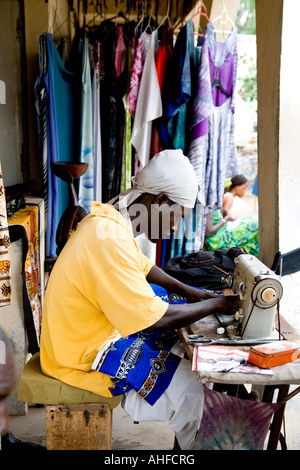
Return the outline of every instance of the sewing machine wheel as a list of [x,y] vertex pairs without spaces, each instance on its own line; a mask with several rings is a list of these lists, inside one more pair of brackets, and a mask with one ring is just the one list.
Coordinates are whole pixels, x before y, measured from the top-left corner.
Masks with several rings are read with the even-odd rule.
[[267,279],[265,278],[260,281],[254,286],[251,294],[252,302],[259,307],[263,309],[270,308],[274,306],[281,298],[283,293],[283,289],[281,283],[275,279]]

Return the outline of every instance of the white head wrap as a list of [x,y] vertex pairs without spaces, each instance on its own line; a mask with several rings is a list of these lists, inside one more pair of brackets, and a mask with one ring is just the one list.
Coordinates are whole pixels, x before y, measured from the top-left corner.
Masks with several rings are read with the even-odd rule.
[[120,210],[129,207],[141,194],[146,193],[156,195],[162,192],[166,194],[171,201],[187,208],[192,208],[194,207],[198,189],[197,179],[192,165],[187,157],[183,155],[182,150],[164,150],[154,156],[133,180],[133,187],[123,192],[118,196],[109,202],[109,204],[115,204],[116,208]]

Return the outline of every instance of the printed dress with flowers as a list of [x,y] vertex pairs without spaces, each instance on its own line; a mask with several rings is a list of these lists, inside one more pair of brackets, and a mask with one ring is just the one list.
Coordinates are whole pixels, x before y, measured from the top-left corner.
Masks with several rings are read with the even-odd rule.
[[[225,224],[213,235],[205,239],[207,250],[214,251],[220,249],[227,249],[233,247],[242,247],[248,253],[258,256],[259,249],[258,234],[258,218],[256,214],[249,214],[232,223]],[[223,220],[223,217],[220,210],[217,210],[212,213],[212,224],[214,225]]]

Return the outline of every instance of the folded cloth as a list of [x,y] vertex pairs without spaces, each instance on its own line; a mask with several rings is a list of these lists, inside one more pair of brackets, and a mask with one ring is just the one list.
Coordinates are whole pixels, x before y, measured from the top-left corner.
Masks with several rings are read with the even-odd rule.
[[181,360],[181,358],[170,351],[174,343],[174,339],[161,334],[156,334],[148,335],[140,333],[136,333],[112,343],[109,347],[102,355],[98,363],[94,363],[93,369],[109,375],[112,379],[113,383],[113,387],[112,391],[113,395],[117,395],[126,393],[133,389],[152,406],[168,387],[177,368]]

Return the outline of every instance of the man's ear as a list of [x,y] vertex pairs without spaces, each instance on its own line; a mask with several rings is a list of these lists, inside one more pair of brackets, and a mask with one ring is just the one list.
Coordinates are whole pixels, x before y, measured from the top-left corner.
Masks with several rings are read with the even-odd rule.
[[160,193],[159,194],[155,196],[154,200],[154,204],[156,204],[160,205],[164,203],[168,203],[169,202],[169,198],[168,197],[165,193],[162,192]]

